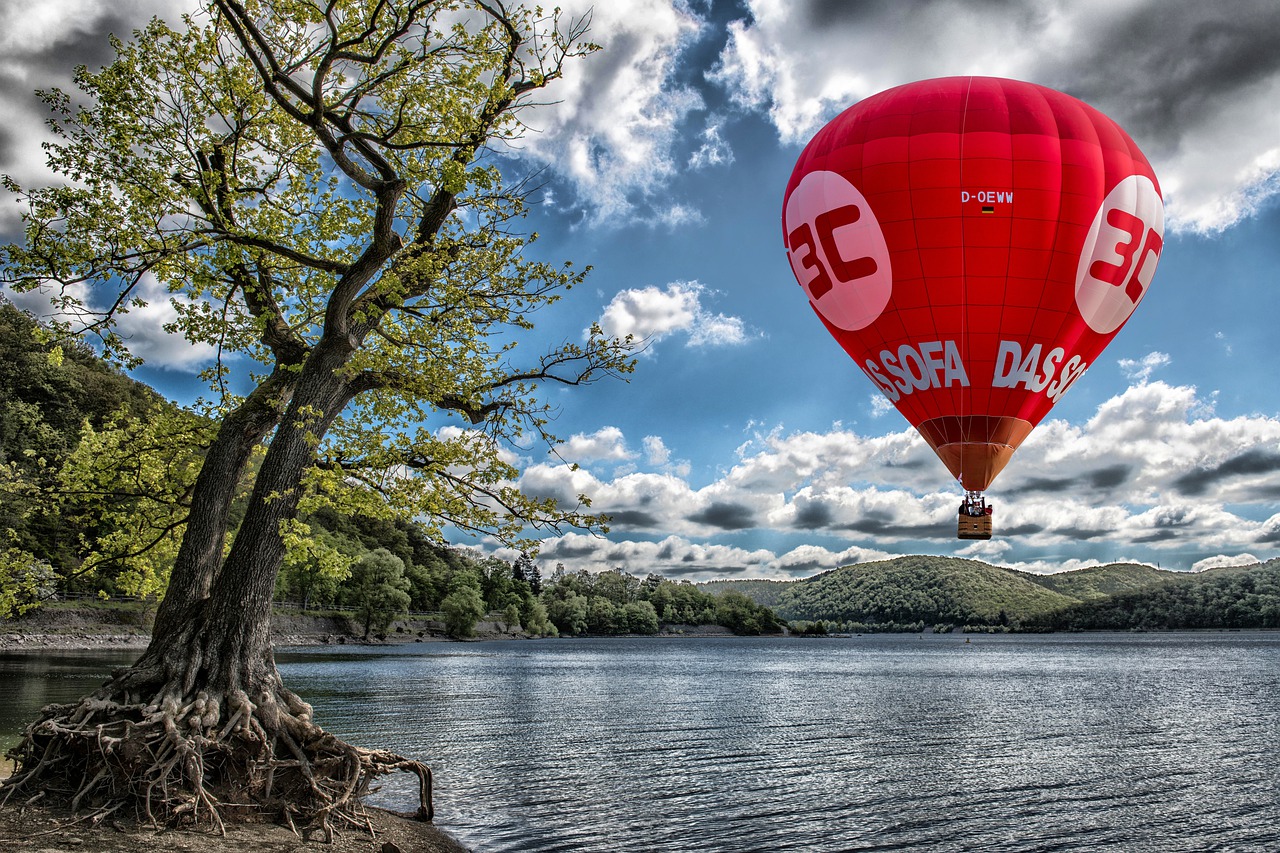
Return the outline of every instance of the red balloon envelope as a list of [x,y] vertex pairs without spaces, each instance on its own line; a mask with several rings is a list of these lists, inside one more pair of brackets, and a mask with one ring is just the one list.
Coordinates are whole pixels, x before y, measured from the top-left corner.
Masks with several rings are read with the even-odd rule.
[[1013,452],[1122,327],[1149,287],[1162,246],[1163,202],[1153,170],[1132,140],[1114,121],[1077,99],[1038,85],[997,78],[953,77],[906,84],[858,102],[820,130],[801,154],[786,190],[782,229],[791,267],[816,313],[846,352],[921,434],[967,490],[984,491],[1008,461]]

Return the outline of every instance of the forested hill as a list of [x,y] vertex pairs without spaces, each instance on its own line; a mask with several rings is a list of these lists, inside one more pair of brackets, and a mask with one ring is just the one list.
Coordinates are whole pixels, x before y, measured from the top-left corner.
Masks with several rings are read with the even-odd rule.
[[1151,587],[1186,576],[1186,574],[1163,570],[1140,564],[1117,563],[1046,575],[1028,575],[1032,581],[1054,591],[1082,601],[1104,598]]
[[1049,575],[1037,575],[956,558],[915,556],[848,566],[798,581],[719,581],[704,585],[711,592],[734,589],[761,603],[775,607],[780,616],[791,621],[825,621],[856,630],[910,630],[922,626],[995,626],[1012,628],[1091,629],[1280,628],[1280,560],[1254,566],[1217,569],[1195,574],[1164,571],[1136,564],[1114,564]]
[[1079,603],[1050,615],[1044,626],[1055,629],[1093,630],[1252,629],[1280,629],[1280,558],[1263,563],[1240,567],[1225,567],[1192,574],[1168,573],[1174,576],[1151,586]]
[[37,322],[0,297],[0,474],[0,531],[6,531],[7,540],[0,543],[0,550],[13,546],[56,562],[72,562],[75,545],[82,536],[91,535],[81,520],[42,507],[32,512],[32,487],[52,487],[59,469],[79,444],[84,427],[100,428],[121,411],[137,417],[166,404],[157,393],[102,361],[86,344],[72,343],[56,347],[42,341]]
[[847,566],[802,580],[761,587],[758,582],[726,582],[750,597],[764,592],[781,617],[789,620],[824,621],[865,626],[908,626],[914,624],[986,625],[1019,622],[1075,604],[1080,600],[1037,584],[1033,576],[972,560],[925,556],[911,556],[891,560]]

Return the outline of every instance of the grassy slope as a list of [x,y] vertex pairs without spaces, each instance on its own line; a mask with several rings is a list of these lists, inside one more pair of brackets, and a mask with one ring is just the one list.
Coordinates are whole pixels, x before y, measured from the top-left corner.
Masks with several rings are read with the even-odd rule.
[[820,619],[874,623],[923,621],[929,623],[981,624],[999,621],[1001,610],[1010,619],[1020,619],[1065,607],[1076,600],[1038,585],[1024,574],[975,561],[952,558],[914,556],[848,566],[792,584],[783,594],[778,605],[779,614],[788,619]]
[[994,566],[978,561],[939,557],[913,556],[879,562],[851,565],[810,578],[794,581],[741,580],[715,581],[700,586],[715,594],[732,589],[779,611],[779,615],[791,620],[827,620],[873,622],[949,622],[955,624],[991,624],[1001,621],[1002,610],[1008,620],[1023,621],[1082,602],[1097,601],[1187,580],[1186,575],[1135,564],[1114,564],[1049,575],[1035,575]]
[[1027,575],[1030,579],[1046,588],[1081,601],[1108,597],[1154,586],[1186,577],[1185,573],[1166,571],[1139,564],[1111,564],[1047,575]]

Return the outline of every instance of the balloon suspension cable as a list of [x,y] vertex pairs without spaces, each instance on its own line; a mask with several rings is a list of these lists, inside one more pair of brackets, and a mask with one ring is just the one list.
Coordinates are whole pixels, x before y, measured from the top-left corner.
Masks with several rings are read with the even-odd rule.
[[978,490],[966,490],[962,508],[965,514],[973,516],[991,515],[991,508],[986,502],[982,492]]

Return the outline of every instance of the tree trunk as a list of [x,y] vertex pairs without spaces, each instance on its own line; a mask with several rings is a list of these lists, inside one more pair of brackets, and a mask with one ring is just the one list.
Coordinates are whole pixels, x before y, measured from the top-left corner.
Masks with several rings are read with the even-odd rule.
[[276,425],[292,391],[293,374],[278,368],[223,420],[213,443],[208,450],[193,489],[189,519],[175,562],[166,594],[158,609],[152,635],[162,641],[192,617],[192,608],[208,597],[214,576],[221,565],[230,512],[236,491],[254,449]]
[[[19,767],[5,784],[6,798],[19,789],[37,786],[69,801],[74,810],[86,802],[133,801],[144,818],[206,818],[221,826],[221,812],[249,808],[274,814],[292,826],[297,815],[332,832],[331,816],[349,814],[375,776],[400,768],[420,777],[419,816],[430,820],[430,772],[423,764],[390,753],[364,750],[345,743],[313,724],[311,707],[284,686],[275,665],[270,639],[272,595],[284,552],[279,525],[296,514],[302,476],[315,459],[315,446],[353,393],[337,375],[350,350],[321,343],[306,362],[256,478],[248,509],[225,562],[210,578],[202,568],[222,546],[211,524],[199,524],[185,571],[191,584],[157,622],[150,647],[135,665],[118,672],[104,686],[77,704],[47,707],[10,754]],[[266,415],[254,408],[230,433],[225,425],[213,456],[224,483],[208,482],[207,500],[227,499],[248,454],[240,456]],[[203,509],[215,516],[222,506]]]

